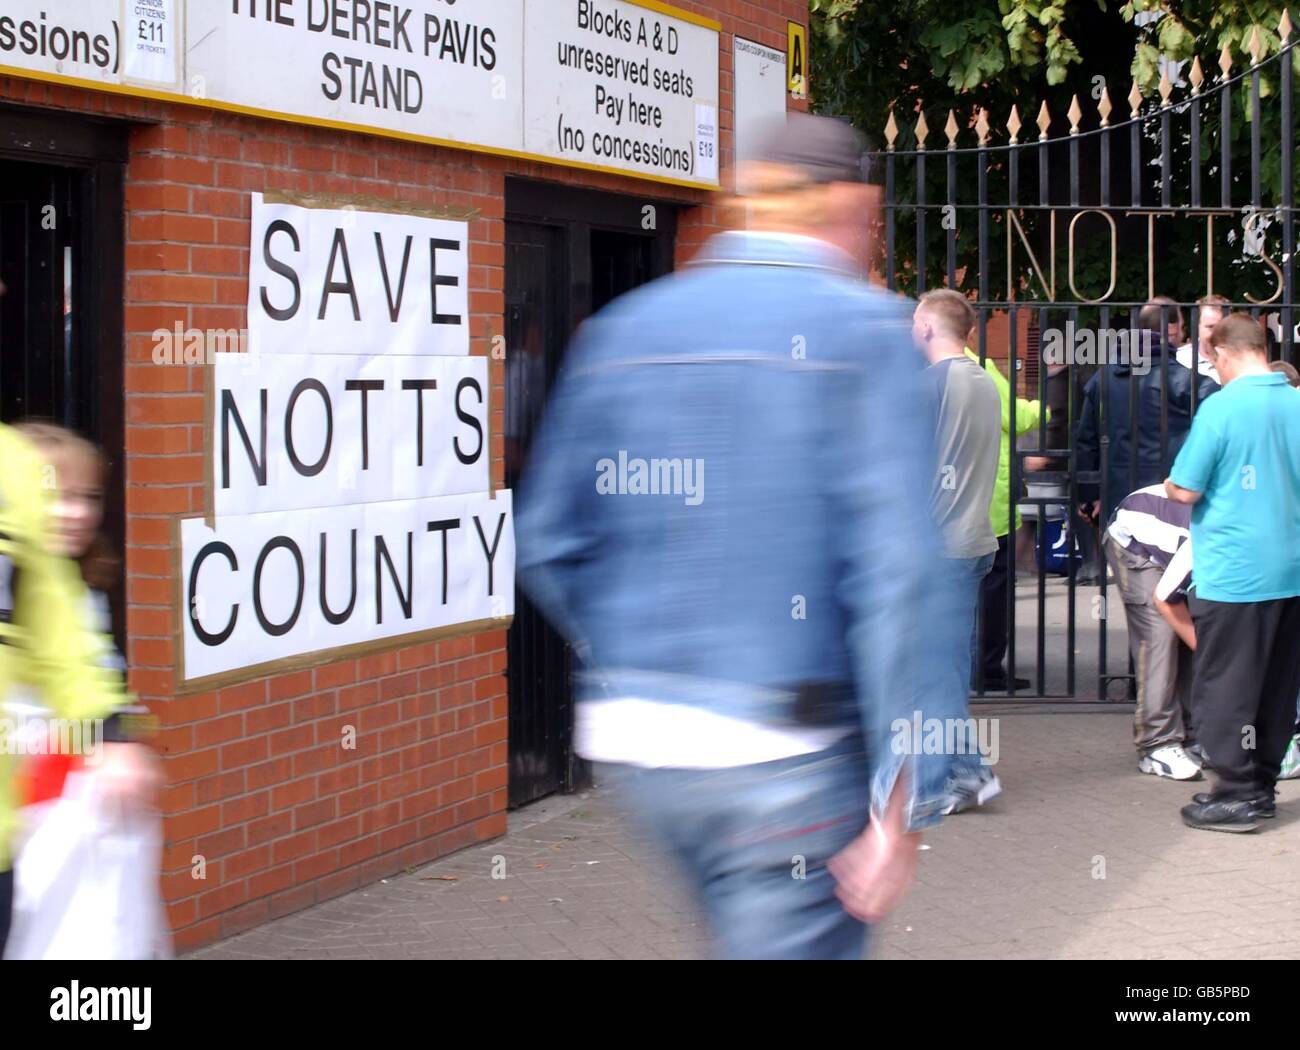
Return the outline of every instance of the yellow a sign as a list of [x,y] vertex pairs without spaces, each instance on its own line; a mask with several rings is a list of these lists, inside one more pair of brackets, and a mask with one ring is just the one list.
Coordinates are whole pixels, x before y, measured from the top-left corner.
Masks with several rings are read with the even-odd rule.
[[788,81],[790,94],[797,99],[807,98],[808,88],[808,62],[807,31],[804,25],[791,21],[788,25]]

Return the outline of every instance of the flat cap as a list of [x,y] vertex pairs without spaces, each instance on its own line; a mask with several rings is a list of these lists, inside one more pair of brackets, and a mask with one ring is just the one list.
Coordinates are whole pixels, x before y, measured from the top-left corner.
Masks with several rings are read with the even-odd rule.
[[819,183],[838,182],[862,182],[867,180],[866,141],[846,120],[797,112],[791,112],[783,117],[775,117],[763,122],[757,134],[757,147],[752,154],[752,160],[797,168],[811,181]]

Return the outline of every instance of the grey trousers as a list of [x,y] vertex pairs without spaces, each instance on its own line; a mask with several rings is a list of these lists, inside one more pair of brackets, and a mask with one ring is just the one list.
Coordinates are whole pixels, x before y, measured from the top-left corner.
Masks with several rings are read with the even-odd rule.
[[1195,741],[1191,712],[1191,690],[1194,654],[1182,642],[1154,605],[1154,591],[1164,570],[1152,562],[1121,547],[1107,534],[1103,543],[1106,558],[1114,571],[1127,616],[1129,644],[1136,671],[1137,693],[1134,727],[1135,746],[1144,756],[1160,747],[1190,744]]

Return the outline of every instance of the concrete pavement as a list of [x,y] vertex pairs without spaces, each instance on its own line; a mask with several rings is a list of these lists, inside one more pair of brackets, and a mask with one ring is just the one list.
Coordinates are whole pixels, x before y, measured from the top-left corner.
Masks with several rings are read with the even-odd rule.
[[[1201,785],[1181,784],[1137,774],[1129,707],[980,705],[974,714],[998,719],[1002,797],[983,810],[950,819],[928,838],[916,885],[902,908],[876,932],[875,958],[1295,958],[1300,952],[1300,781],[1281,785],[1279,816],[1252,835],[1213,834],[1184,828],[1177,811]],[[631,824],[609,792],[599,788],[583,795],[552,799],[512,815],[508,836],[195,952],[191,958],[557,959],[694,958],[707,953],[707,932],[670,862]]]

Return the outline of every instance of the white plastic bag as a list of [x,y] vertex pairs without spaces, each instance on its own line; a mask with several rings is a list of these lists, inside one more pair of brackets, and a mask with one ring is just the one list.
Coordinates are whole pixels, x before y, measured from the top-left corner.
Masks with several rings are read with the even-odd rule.
[[161,854],[161,820],[157,814],[125,816],[107,812],[98,799],[94,770],[69,773],[60,798],[23,810],[26,826],[15,866],[13,922],[5,959],[128,960],[171,958],[171,948],[158,883]]

